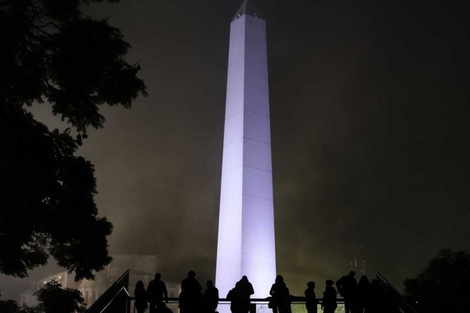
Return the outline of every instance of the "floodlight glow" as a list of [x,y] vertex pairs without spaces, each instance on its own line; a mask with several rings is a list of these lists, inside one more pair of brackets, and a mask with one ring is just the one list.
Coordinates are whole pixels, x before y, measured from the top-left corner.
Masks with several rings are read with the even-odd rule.
[[246,275],[253,285],[255,292],[254,297],[264,298],[269,296],[269,291],[276,274],[273,195],[270,126],[268,81],[265,24],[264,20],[243,13],[231,22],[224,137],[219,222],[216,274],[216,284],[221,297],[225,297],[229,291],[242,276]]

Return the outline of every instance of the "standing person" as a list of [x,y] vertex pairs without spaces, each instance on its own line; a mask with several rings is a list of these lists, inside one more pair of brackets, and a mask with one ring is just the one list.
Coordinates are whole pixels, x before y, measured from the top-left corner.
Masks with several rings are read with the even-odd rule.
[[357,306],[357,313],[363,313],[367,312],[367,307],[369,306],[371,290],[370,283],[366,275],[362,275],[357,285],[357,292],[356,296],[357,302],[356,300]]
[[235,286],[234,295],[235,296],[237,305],[236,306],[238,312],[235,313],[248,313],[250,310],[250,296],[255,293],[252,285],[249,281],[247,277],[248,276],[243,276],[240,281],[237,282]]
[[345,305],[345,313],[356,313],[356,292],[357,284],[354,271],[350,271],[348,275],[342,277],[335,283],[341,296],[343,296]]
[[134,292],[135,299],[135,303],[134,305],[137,312],[138,313],[144,313],[145,311],[148,307],[148,296],[147,292],[144,287],[144,284],[142,280],[138,280],[136,284]]
[[286,285],[282,276],[281,275],[277,275],[275,282],[272,286],[269,293],[272,297],[271,304],[270,302],[273,313],[291,313],[290,304],[290,299],[289,290]]
[[206,283],[206,289],[203,295],[203,313],[215,313],[218,305],[219,297],[219,292],[217,288],[214,285],[212,280],[208,280]]
[[181,286],[181,292],[179,298],[179,303],[180,313],[196,313],[200,311],[201,293],[202,287],[195,277],[196,277],[196,272],[192,270],[188,272],[187,277],[182,281]]
[[326,288],[325,289],[325,293],[324,291],[323,296],[322,304],[321,306],[324,311],[324,313],[334,313],[337,307],[337,293],[334,287],[333,286],[334,282],[333,281],[328,279],[325,283]]
[[239,305],[237,301],[237,298],[235,294],[236,291],[235,288],[232,288],[228,293],[226,297],[226,299],[230,301],[230,309],[232,313],[238,313],[239,311]]
[[307,288],[304,293],[305,295],[305,303],[307,311],[307,313],[317,313],[317,301],[315,291],[315,282],[311,281],[307,283]]
[[150,306],[149,307],[149,312],[154,313],[162,307],[163,301],[168,302],[168,295],[166,285],[161,279],[161,274],[156,272],[154,279],[148,284],[147,291],[149,299]]

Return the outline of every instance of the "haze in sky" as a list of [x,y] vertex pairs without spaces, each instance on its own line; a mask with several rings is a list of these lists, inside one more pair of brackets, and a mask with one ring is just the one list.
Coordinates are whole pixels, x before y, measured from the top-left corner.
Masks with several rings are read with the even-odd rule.
[[[301,295],[308,281],[315,280],[319,288],[327,278],[335,280],[354,268],[354,260],[366,260],[366,274],[371,278],[378,270],[399,290],[404,277],[414,277],[440,249],[469,250],[470,214],[468,191],[470,181],[469,70],[468,17],[460,4],[432,0],[423,5],[417,2],[333,1],[294,0],[290,1],[259,0],[258,5],[267,23],[277,264],[278,274],[282,274],[293,295]],[[95,4],[86,9],[91,15],[109,19],[110,24],[121,29],[131,46],[130,61],[140,63],[149,96],[137,99],[132,109],[102,108],[107,121],[104,129],[92,131],[79,152],[95,164],[99,195],[95,199],[101,216],[106,216],[115,226],[109,241],[111,254],[156,254],[159,260],[159,269],[166,281],[180,282],[191,268],[197,272],[199,280],[214,279],[216,251],[229,33],[230,22],[241,2],[233,0],[183,0],[177,1],[124,0],[116,4]],[[2,299],[25,286],[28,282],[1,277]],[[48,104],[34,109],[35,116],[54,127],[63,125],[49,115]],[[46,269],[32,272],[32,278],[42,275]]]

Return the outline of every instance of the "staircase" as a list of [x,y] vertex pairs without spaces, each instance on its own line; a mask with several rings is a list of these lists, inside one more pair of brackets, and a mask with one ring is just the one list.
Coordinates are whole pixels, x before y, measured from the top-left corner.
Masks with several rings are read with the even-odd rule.
[[376,277],[382,289],[382,290],[385,295],[390,308],[390,312],[411,313],[417,313],[417,312],[391,284],[378,272],[376,272]]
[[128,270],[119,278],[88,308],[87,313],[130,313],[130,296],[128,292],[129,284],[129,270]]

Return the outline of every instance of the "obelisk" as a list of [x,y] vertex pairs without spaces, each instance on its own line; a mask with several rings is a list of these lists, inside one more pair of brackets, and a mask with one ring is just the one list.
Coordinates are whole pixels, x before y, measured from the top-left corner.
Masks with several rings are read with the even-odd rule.
[[231,22],[230,33],[223,155],[220,203],[216,273],[216,286],[219,290],[221,297],[226,297],[228,292],[242,276],[246,275],[254,287],[255,293],[252,297],[264,298],[268,296],[270,288],[276,276],[275,241],[271,147],[268,77],[265,22],[254,6],[253,1],[245,0]]

